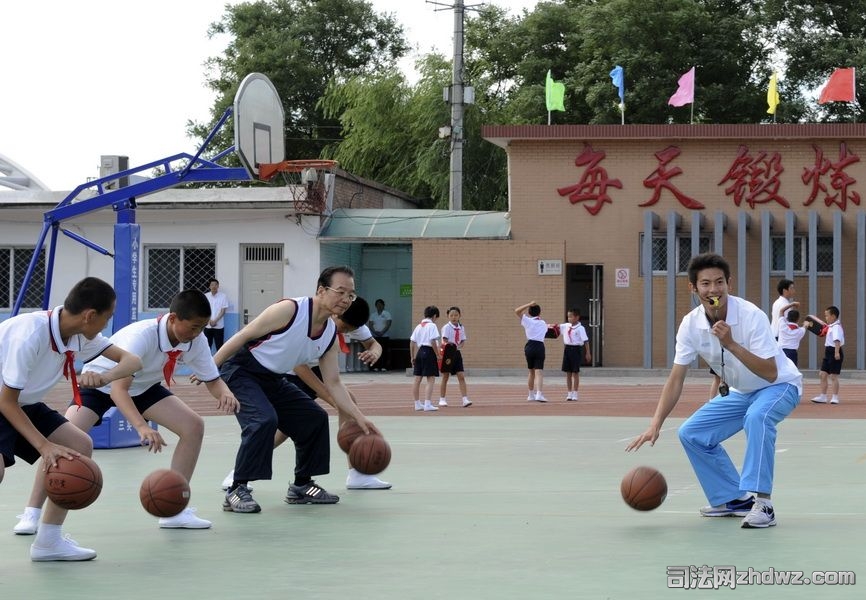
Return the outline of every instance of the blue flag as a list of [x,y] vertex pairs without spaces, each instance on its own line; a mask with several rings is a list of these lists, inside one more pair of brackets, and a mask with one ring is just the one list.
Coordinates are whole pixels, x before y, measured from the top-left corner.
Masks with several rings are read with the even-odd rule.
[[621,104],[624,104],[624,72],[622,66],[616,65],[614,69],[610,72],[610,76],[612,80],[612,84],[618,88],[618,92]]

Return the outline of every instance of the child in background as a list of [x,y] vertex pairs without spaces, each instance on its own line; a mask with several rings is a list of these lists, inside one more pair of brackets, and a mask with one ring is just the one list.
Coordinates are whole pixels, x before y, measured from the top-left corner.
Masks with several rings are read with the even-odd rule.
[[548,330],[548,324],[540,318],[541,308],[536,302],[532,301],[513,309],[524,328],[527,341],[524,347],[524,352],[527,364],[528,374],[528,385],[529,393],[526,401],[533,402],[548,402],[543,393],[543,372],[546,355],[544,340]]
[[580,321],[580,309],[572,308],[567,313],[567,323],[558,325],[559,331],[564,344],[564,350],[562,364],[562,371],[566,373],[567,391],[566,401],[577,401],[579,393],[580,371],[581,362],[591,360],[589,346],[585,343],[589,340],[585,330]]
[[840,373],[844,355],[841,347],[845,344],[843,328],[839,319],[840,312],[837,306],[829,306],[824,313],[827,330],[825,341],[825,353],[820,370],[820,380],[821,394],[811,400],[816,403],[827,403],[828,382],[831,395],[829,404],[839,404],[838,394],[839,384],[838,376]]
[[806,331],[805,327],[798,325],[800,314],[796,309],[791,309],[786,314],[785,319],[780,323],[778,331],[778,343],[785,354],[795,365],[798,365],[798,349],[802,339]]
[[[439,352],[439,331],[435,323],[440,315],[438,307],[430,305],[424,309],[424,318],[415,328],[410,338],[410,354],[414,377],[413,394],[415,410],[428,412],[439,410],[431,403],[435,380],[439,373],[437,359]],[[426,378],[425,402],[420,402],[420,386],[422,378]]]
[[456,375],[462,399],[462,404],[464,408],[471,406],[472,402],[468,398],[461,350],[466,340],[466,334],[464,326],[460,323],[461,311],[457,306],[449,307],[447,314],[449,321],[443,326],[441,335],[442,343],[442,364],[441,369],[442,375],[439,404],[440,407],[447,407],[446,392],[449,375]]

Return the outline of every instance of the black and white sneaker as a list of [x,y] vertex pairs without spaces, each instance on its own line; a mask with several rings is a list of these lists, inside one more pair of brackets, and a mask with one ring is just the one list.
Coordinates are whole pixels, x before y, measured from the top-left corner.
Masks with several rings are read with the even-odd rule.
[[286,494],[285,502],[289,504],[336,504],[339,500],[339,496],[329,493],[314,482],[316,481],[313,481],[303,486],[291,484]]
[[261,511],[261,507],[253,498],[249,487],[240,483],[236,488],[227,492],[224,500],[223,507],[224,511],[240,513],[257,513]]
[[700,509],[700,514],[705,517],[731,517],[733,516],[744,517],[749,514],[753,508],[755,500],[753,495],[746,499],[742,500],[738,499],[730,501],[722,505],[714,506],[705,506]]
[[741,526],[743,528],[764,528],[771,527],[776,525],[774,510],[772,504],[762,499],[756,499],[751,511],[743,520]]

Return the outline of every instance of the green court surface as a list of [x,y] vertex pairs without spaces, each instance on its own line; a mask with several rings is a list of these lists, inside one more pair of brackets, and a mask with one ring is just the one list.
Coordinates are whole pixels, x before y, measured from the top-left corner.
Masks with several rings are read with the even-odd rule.
[[[393,445],[392,465],[382,476],[395,485],[390,491],[345,491],[345,458],[333,441],[332,473],[317,479],[325,488],[342,496],[334,506],[291,506],[282,502],[295,458],[289,445],[276,451],[276,479],[253,484],[263,513],[247,515],[222,512],[220,482],[232,465],[239,438],[236,421],[227,417],[207,417],[205,445],[193,483],[192,506],[215,524],[211,530],[160,530],[138,503],[138,486],[146,473],[169,464],[170,454],[152,455],[139,448],[95,451],[106,481],[102,496],[87,510],[71,512],[63,531],[100,554],[87,563],[32,563],[28,557],[31,538],[10,532],[25,502],[35,468],[20,462],[6,471],[0,499],[0,599],[193,599],[250,598],[469,599],[554,598],[621,599],[713,597],[762,598],[863,598],[866,579],[853,585],[756,585],[760,575],[752,575],[753,585],[715,591],[668,589],[668,567],[735,567],[740,571],[814,571],[849,571],[866,578],[866,447],[862,421],[789,419],[781,426],[777,451],[775,503],[778,527],[764,530],[744,530],[736,518],[701,518],[697,509],[706,502],[676,437],[677,420],[670,419],[656,447],[644,447],[636,455],[623,452],[626,442],[645,429],[647,418],[571,417],[380,417],[375,420]],[[621,475],[637,464],[653,465],[665,474],[670,489],[666,502],[656,511],[641,513],[628,509],[618,494]],[[726,444],[738,463],[744,444],[740,435]],[[175,437],[163,430],[171,450]]]

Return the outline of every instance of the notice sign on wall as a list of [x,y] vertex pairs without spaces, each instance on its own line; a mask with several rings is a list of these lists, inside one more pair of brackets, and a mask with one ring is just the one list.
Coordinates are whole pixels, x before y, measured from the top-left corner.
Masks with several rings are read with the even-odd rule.
[[617,268],[615,271],[615,287],[619,287],[628,288],[630,285],[630,272],[629,268]]
[[562,260],[543,259],[538,261],[538,275],[562,275]]

